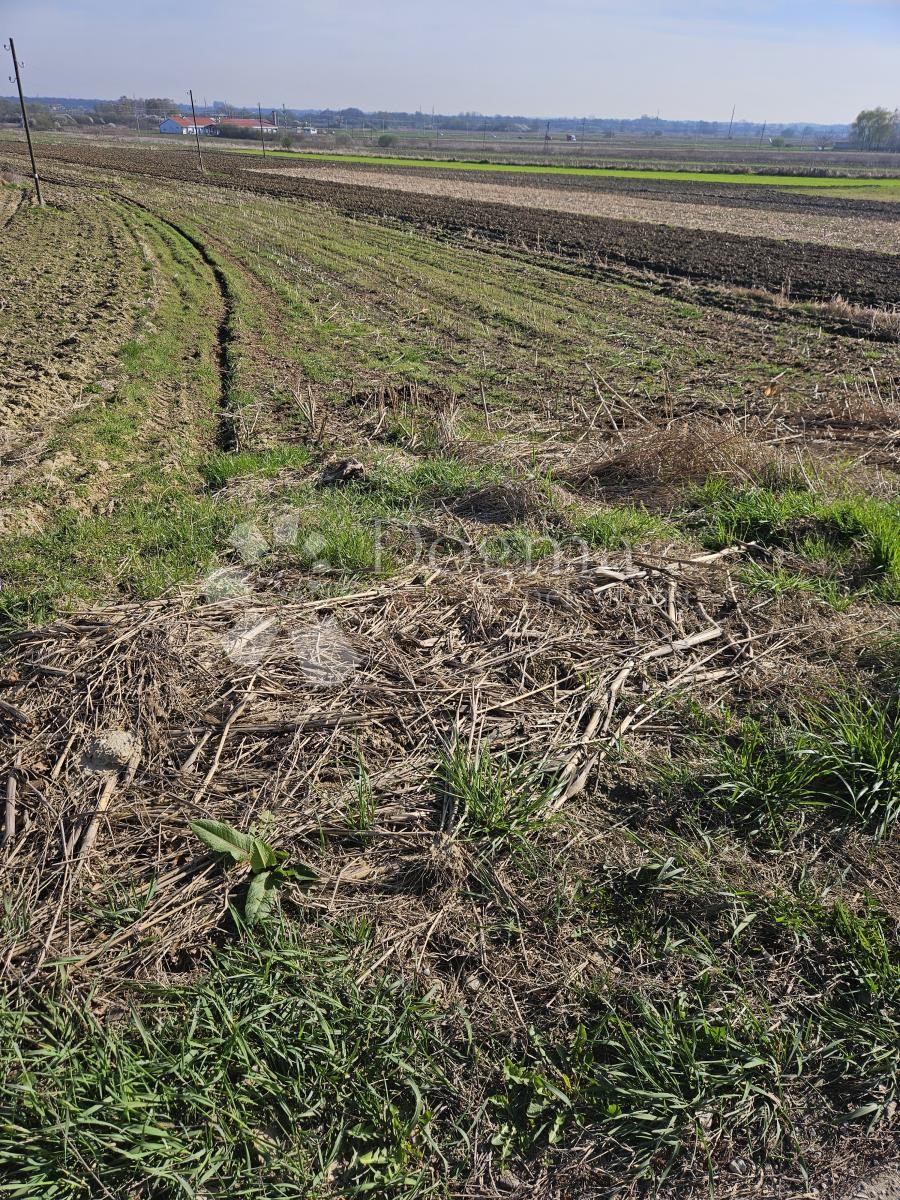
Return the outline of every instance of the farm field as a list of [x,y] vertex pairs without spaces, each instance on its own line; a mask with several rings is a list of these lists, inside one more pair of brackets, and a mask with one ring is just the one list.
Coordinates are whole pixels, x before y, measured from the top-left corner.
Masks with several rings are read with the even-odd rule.
[[[821,207],[808,211],[770,209],[766,206],[748,206],[690,203],[683,195],[670,202],[662,189],[640,194],[541,187],[499,185],[483,181],[417,177],[382,170],[362,176],[368,186],[420,195],[442,196],[470,201],[512,204],[529,208],[676,225],[687,228],[786,239],[867,250],[874,247],[895,254],[900,251],[900,211],[874,212],[868,216],[847,213],[843,219],[824,219]],[[286,167],[278,172],[281,177],[318,179],[340,184],[354,184],[360,180],[360,173],[351,166]]]
[[[743,186],[771,186],[793,188],[861,190],[874,193],[896,190],[899,181],[896,177],[871,175],[857,177],[846,175],[825,176],[790,173],[758,173],[732,170],[714,171],[696,171],[637,166],[629,167],[583,166],[572,160],[564,164],[547,163],[533,164],[525,162],[506,163],[484,160],[434,159],[410,157],[396,157],[386,154],[358,155],[346,152],[330,153],[323,151],[307,152],[270,149],[265,156],[277,162],[334,163],[427,171],[481,172],[491,174],[532,174],[593,179],[634,179],[681,183],[710,183],[731,184],[737,181]],[[229,152],[262,157],[258,148],[232,148]]]
[[20,149],[0,143],[0,727],[3,788],[0,1188],[21,1196],[476,1196],[852,1197],[857,1183],[895,1168],[900,1096],[900,729],[896,686],[900,655],[900,277],[895,225],[863,201],[772,195],[772,207],[680,180],[644,196],[612,182],[612,191],[434,179],[441,192],[414,192],[409,175],[330,165],[265,173],[210,151],[204,177],[184,152],[69,143],[44,147],[47,208],[31,205]]

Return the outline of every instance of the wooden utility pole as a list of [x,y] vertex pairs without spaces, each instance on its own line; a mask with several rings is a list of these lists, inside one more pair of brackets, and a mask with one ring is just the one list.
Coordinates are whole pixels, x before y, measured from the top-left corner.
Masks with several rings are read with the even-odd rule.
[[36,195],[39,205],[43,206],[44,202],[40,181],[36,165],[26,107],[23,92],[20,74],[20,65],[16,56],[14,41],[10,36],[8,48],[12,56],[23,122],[31,163]]
[[204,169],[201,150],[199,128],[197,125],[196,114],[192,89],[189,89],[189,94],[197,149],[199,168],[200,172],[204,174]]
[[261,104],[258,103],[259,122],[262,147],[262,155],[265,159],[266,150],[265,145],[265,133],[263,125],[263,120],[261,112]]
[[732,112],[729,126],[728,139],[731,140],[732,138],[732,134],[735,114],[736,110],[736,106],[734,106]]
[[759,145],[762,147],[767,127],[767,120],[763,125],[760,137]]

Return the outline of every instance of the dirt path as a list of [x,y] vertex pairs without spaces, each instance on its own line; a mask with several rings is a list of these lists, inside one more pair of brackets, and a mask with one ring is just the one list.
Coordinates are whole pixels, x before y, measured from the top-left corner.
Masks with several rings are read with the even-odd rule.
[[704,204],[688,205],[659,198],[611,192],[578,192],[574,190],[440,178],[412,177],[407,173],[369,171],[363,176],[352,167],[333,166],[297,167],[275,171],[253,169],[256,174],[272,174],[344,184],[360,184],[387,191],[446,197],[453,199],[495,202],[536,209],[665,224],[701,230],[800,241],[845,248],[900,253],[900,224],[862,217],[829,219],[825,214],[795,213]]

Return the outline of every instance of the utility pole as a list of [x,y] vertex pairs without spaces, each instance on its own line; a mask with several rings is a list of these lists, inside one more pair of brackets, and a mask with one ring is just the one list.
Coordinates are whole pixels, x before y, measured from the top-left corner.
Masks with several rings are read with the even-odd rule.
[[200,173],[204,173],[204,169],[200,144],[200,138],[199,129],[197,122],[192,89],[189,89],[189,93],[197,150]]
[[263,158],[265,158],[266,151],[265,144],[265,134],[261,112],[261,105],[258,101],[258,106],[259,120]]
[[24,127],[31,163],[36,195],[39,205],[43,207],[44,203],[40,181],[36,165],[26,107],[23,92],[20,74],[20,65],[16,56],[14,41],[10,36],[8,47],[12,57],[15,71],[15,79],[17,86]]
[[767,121],[763,123],[762,131],[760,137],[759,146],[762,147],[765,134],[767,127]]
[[729,125],[728,140],[732,140],[732,135],[736,105],[733,108]]
[[584,147],[586,132],[586,122],[587,118],[585,116],[582,121],[581,140],[582,145],[581,149],[582,155],[584,152]]

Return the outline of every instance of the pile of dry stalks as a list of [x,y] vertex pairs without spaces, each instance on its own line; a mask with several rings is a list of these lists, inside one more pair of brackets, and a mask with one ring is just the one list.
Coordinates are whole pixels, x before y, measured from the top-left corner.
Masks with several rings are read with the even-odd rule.
[[[670,701],[682,692],[712,698],[766,683],[782,647],[798,633],[773,626],[768,607],[743,607],[726,582],[727,552],[688,560],[556,563],[517,574],[469,570],[406,574],[352,595],[302,595],[303,577],[282,572],[258,577],[256,599],[230,597],[211,604],[194,595],[92,610],[18,636],[7,655],[0,710],[5,736],[1,766],[6,792],[3,891],[22,921],[2,960],[7,972],[31,974],[61,956],[91,968],[154,974],[202,942],[222,919],[234,881],[192,838],[189,821],[210,816],[245,829],[265,820],[278,842],[313,860],[322,877],[321,897],[386,886],[398,853],[429,856],[448,823],[431,785],[438,756],[460,740],[475,754],[483,744],[543,765],[555,780],[553,808],[561,808],[602,777],[601,762],[651,721],[655,738],[675,716]],[[374,801],[370,837],[344,844],[362,763]],[[96,915],[111,905],[121,914],[113,929]]]

